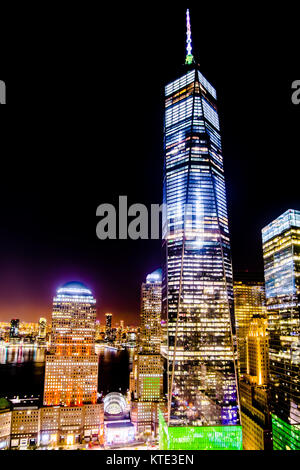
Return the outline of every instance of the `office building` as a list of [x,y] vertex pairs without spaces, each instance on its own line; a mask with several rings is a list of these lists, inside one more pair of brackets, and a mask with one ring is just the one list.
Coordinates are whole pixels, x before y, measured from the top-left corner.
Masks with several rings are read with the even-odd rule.
[[131,408],[131,419],[135,426],[137,435],[153,434],[156,436],[158,432],[159,420],[159,409],[165,414],[166,401],[163,395],[163,360],[160,353],[161,335],[161,300],[162,296],[161,277],[161,270],[157,270],[146,277],[146,283],[142,283],[141,294],[141,324],[138,347],[134,359],[132,372],[130,376]]
[[250,324],[254,315],[263,315],[265,312],[265,304],[264,283],[263,279],[259,279],[260,276],[247,273],[240,273],[234,277],[234,306],[236,326],[236,332],[238,351],[238,364],[240,376],[246,373],[246,337],[248,333]]
[[76,282],[70,282],[59,288],[53,302],[51,353],[46,356],[44,392],[44,405],[75,405],[80,406],[85,403],[96,403],[97,399],[98,373],[98,357],[95,353],[95,320],[96,316],[95,301],[90,290],[80,283]]
[[273,445],[275,450],[300,450],[300,388],[299,377],[300,355],[300,303],[299,299],[300,293],[300,211],[288,210],[262,230],[263,249],[265,276],[266,302],[267,308],[269,334],[270,386],[273,438]]
[[140,340],[139,345],[142,352],[149,353],[160,354],[161,336],[161,319],[162,297],[162,285],[161,287],[162,277],[161,270],[159,269],[148,275],[146,279],[146,283],[142,283],[141,294],[141,313]]
[[19,334],[19,330],[20,320],[18,319],[12,319],[10,323],[10,333],[9,335],[11,339],[16,338],[18,338]]
[[105,316],[105,340],[108,341],[112,341],[112,314],[110,313],[106,313]]
[[47,320],[45,318],[41,317],[39,320],[39,326],[38,337],[40,340],[44,340],[46,339],[47,329]]
[[161,418],[161,449],[242,449],[242,440],[233,337],[234,320],[232,267],[219,117],[218,118],[216,90],[203,75],[194,60],[192,50],[190,16],[187,10],[187,54],[184,69],[177,79],[170,82],[165,88],[164,171],[164,199],[163,230],[165,261],[163,273],[163,313],[168,322],[168,378],[169,418],[166,424]]
[[240,378],[240,390],[241,412],[243,431],[243,448],[246,450],[272,450],[272,444],[271,415],[269,407],[269,390],[268,386],[269,382],[269,337],[267,329],[267,318],[263,315],[254,315],[249,327],[248,333],[246,337],[246,367],[247,373]]

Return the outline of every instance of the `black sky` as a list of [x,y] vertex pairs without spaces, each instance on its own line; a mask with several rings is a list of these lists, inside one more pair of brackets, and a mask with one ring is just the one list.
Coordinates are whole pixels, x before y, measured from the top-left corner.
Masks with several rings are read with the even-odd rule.
[[[96,237],[96,207],[105,202],[116,204],[120,195],[127,195],[129,204],[138,202],[148,205],[161,202],[162,178],[163,86],[176,75],[185,55],[185,6],[156,7],[152,4],[147,8],[107,6],[97,10],[88,9],[41,13],[38,21],[24,27],[21,17],[9,24],[2,39],[6,42],[0,66],[0,79],[6,80],[9,106],[1,108],[1,132],[0,321],[17,315],[23,320],[35,320],[42,315],[50,315],[52,298],[58,285],[69,280],[81,280],[92,288],[98,301],[99,317],[109,310],[119,319],[135,324],[139,309],[140,285],[146,275],[161,264],[160,241],[99,241]],[[190,4],[194,50],[203,74],[217,89],[223,140],[224,161],[231,233],[234,270],[262,271],[261,228],[288,208],[300,209],[299,184],[299,124],[300,108],[291,103],[291,83],[299,77],[298,25],[299,13],[283,7],[262,9],[253,2],[238,8],[217,9],[215,2],[205,6],[198,2],[196,7]]]

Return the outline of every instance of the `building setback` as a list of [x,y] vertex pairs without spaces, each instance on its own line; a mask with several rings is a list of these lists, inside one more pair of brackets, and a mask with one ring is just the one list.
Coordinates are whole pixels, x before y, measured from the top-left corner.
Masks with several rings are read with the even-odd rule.
[[168,374],[169,418],[167,424],[162,421],[161,436],[161,449],[241,449],[242,441],[233,338],[234,320],[232,267],[221,140],[216,91],[202,74],[192,55],[191,30],[189,11],[187,11],[187,46],[186,65],[181,75],[165,87],[164,172],[164,204],[163,231],[165,260],[163,275],[163,314],[168,322]]

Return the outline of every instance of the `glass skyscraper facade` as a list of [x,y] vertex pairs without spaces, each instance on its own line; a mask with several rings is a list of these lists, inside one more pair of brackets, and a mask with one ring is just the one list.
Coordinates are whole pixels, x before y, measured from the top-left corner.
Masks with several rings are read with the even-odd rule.
[[299,300],[300,290],[300,211],[289,210],[262,230],[265,275],[266,298],[270,339],[269,347],[271,399],[273,438],[273,449],[288,450],[300,450],[300,377],[299,373],[300,357],[300,304]]
[[[165,261],[163,277],[163,310],[168,322],[168,358],[169,426],[170,432],[174,432],[174,427],[212,427],[208,433],[219,429],[219,439],[226,441],[231,425],[237,433],[241,432],[237,388],[237,379],[234,355],[233,336],[234,315],[233,310],[233,284],[224,174],[219,119],[217,109],[217,98],[215,89],[206,79],[192,59],[191,50],[189,46],[184,73],[165,87],[164,172],[164,200],[165,206],[163,226]],[[188,38],[190,26],[188,14]],[[197,437],[197,446],[202,446]],[[195,436],[194,430],[188,433]],[[236,440],[237,449],[240,441]]]

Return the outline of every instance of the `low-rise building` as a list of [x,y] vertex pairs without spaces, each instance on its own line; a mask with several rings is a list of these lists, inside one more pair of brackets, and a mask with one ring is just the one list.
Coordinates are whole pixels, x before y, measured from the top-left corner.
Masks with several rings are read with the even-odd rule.
[[60,407],[58,406],[41,408],[41,426],[40,430],[42,446],[56,446],[73,445],[77,443],[92,441],[101,441],[103,434],[104,413],[103,408],[103,404],[88,404],[80,406]]
[[39,445],[40,417],[40,411],[37,405],[31,405],[20,403],[19,406],[13,406],[11,424],[11,449],[23,449],[34,448]]
[[131,412],[130,410],[131,421],[135,427],[136,436],[147,435],[147,434],[151,435],[152,433],[155,437],[158,435],[159,425],[159,411],[162,412],[166,420],[167,412],[167,404],[166,400],[162,399],[155,402],[154,401],[150,401],[132,400],[131,403]]
[[0,450],[8,449],[10,446],[10,441],[11,421],[11,416],[10,405],[9,403],[6,399],[2,398],[0,400]]

